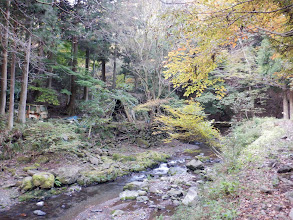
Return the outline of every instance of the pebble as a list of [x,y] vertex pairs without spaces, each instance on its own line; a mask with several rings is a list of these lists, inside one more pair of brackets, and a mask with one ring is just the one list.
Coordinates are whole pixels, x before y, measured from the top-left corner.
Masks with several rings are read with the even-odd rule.
[[44,206],[44,201],[41,201],[37,203],[35,204],[40,207]]
[[37,210],[33,211],[33,214],[40,216],[42,216],[46,215],[46,213],[40,210]]

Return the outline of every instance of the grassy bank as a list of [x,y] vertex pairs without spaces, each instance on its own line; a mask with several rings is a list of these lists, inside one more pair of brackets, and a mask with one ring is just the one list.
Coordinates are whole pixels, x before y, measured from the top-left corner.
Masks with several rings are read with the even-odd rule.
[[[209,181],[199,186],[199,190],[200,198],[197,204],[191,207],[179,207],[175,215],[173,219],[242,219],[248,217],[256,219],[266,219],[271,214],[266,211],[270,209],[263,209],[263,203],[268,204],[268,207],[272,207],[273,213],[287,215],[288,210],[285,203],[278,213],[277,213],[275,205],[281,197],[278,182],[281,177],[276,177],[276,169],[269,166],[273,162],[281,164],[286,163],[285,159],[293,150],[293,143],[289,141],[293,135],[292,124],[290,121],[279,120],[271,118],[256,118],[252,120],[243,122],[232,128],[230,134],[222,140],[221,152],[223,159],[222,163],[216,165],[207,173]],[[252,207],[258,207],[253,209]]]

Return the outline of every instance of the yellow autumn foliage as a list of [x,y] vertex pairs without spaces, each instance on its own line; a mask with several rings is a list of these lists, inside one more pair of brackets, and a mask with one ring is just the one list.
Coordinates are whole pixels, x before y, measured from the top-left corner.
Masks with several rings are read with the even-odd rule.
[[220,135],[218,130],[212,126],[211,122],[207,120],[202,108],[199,103],[194,102],[190,101],[187,104],[180,108],[173,108],[170,106],[164,106],[166,114],[157,116],[155,120],[163,124],[163,126],[158,128],[161,131],[168,133],[169,137],[164,141],[169,142],[175,139],[191,142],[197,141],[205,143],[212,146],[218,146],[218,141]]

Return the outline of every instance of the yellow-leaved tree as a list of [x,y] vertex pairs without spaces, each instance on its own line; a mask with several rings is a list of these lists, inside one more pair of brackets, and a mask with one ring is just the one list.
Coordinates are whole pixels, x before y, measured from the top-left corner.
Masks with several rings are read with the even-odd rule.
[[[224,94],[226,89],[221,86],[215,86],[220,79],[211,79],[210,74],[219,64],[225,60],[225,55],[229,49],[234,47],[238,44],[239,40],[245,39],[253,34],[264,35],[269,37],[273,40],[274,44],[285,59],[292,61],[293,49],[292,51],[293,33],[293,5],[291,0],[249,0],[245,1],[231,0],[199,0],[182,7],[171,11],[164,17],[171,23],[168,35],[175,42],[174,47],[175,49],[169,53],[165,66],[165,77],[171,81],[174,87],[181,87],[185,88],[185,95],[187,96],[195,92],[198,97],[205,88],[214,86],[215,92],[220,99]],[[288,80],[288,70],[286,77]]]
[[190,142],[199,141],[207,144],[211,146],[218,146],[219,131],[212,126],[211,122],[206,120],[206,117],[202,107],[196,102],[190,101],[183,106],[178,108],[174,108],[170,106],[164,106],[166,114],[162,114],[156,117],[156,121],[163,124],[163,126],[160,126],[158,130],[168,133],[169,135],[165,142],[169,142],[175,139]]

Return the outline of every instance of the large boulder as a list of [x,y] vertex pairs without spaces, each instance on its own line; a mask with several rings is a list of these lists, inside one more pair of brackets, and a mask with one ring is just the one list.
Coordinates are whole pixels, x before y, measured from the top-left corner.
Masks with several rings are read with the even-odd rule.
[[72,184],[76,182],[80,174],[80,172],[81,168],[77,166],[73,165],[69,165],[69,166],[62,167],[58,169],[55,173],[61,183],[67,185]]
[[182,202],[184,205],[188,205],[193,203],[196,202],[198,198],[197,189],[196,187],[190,187],[186,195],[182,201]]
[[195,170],[201,169],[200,170],[204,169],[203,163],[199,160],[194,159],[192,160],[186,164],[186,167],[189,169],[194,171]]
[[32,177],[30,176],[26,177],[25,177],[22,182],[21,189],[25,191],[27,191],[33,189],[34,186],[32,181]]
[[54,187],[55,178],[53,174],[46,172],[41,172],[33,175],[32,179],[33,183],[34,186],[46,189]]
[[119,194],[120,200],[135,200],[139,195],[138,191],[133,191],[128,190],[124,191]]

